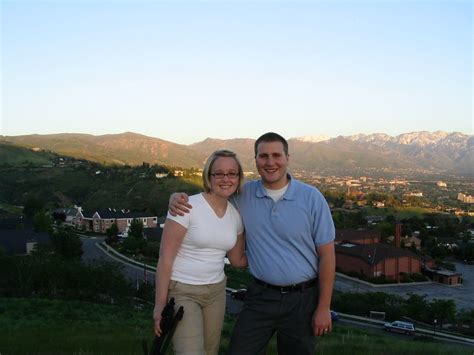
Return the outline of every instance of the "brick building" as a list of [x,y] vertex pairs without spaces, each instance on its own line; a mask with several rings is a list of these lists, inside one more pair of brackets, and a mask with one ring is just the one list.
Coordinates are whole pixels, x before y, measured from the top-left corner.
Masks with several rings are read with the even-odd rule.
[[380,243],[366,244],[341,243],[336,245],[336,264],[339,269],[344,272],[356,272],[369,277],[378,277],[382,275],[391,280],[400,280],[400,273],[421,273],[421,260],[409,250],[403,249]]
[[461,284],[463,280],[461,273],[453,272],[435,267],[432,259],[420,256],[407,249],[401,248],[401,224],[397,223],[395,227],[394,245],[380,243],[380,234],[378,231],[361,229],[357,230],[351,229],[344,229],[336,231],[335,247],[336,255],[336,265],[339,270],[343,272],[355,272],[370,278],[383,276],[390,280],[400,281],[400,273],[414,274],[415,273],[422,273],[429,277],[434,281],[449,285],[454,285]]
[[395,234],[395,246],[380,243],[380,232],[374,230],[358,229],[343,229],[336,232],[335,248],[336,254],[336,265],[338,269],[344,272],[355,272],[368,277],[377,277],[384,276],[390,280],[400,280],[400,273],[421,273],[421,269],[422,263],[420,257],[408,250],[400,248],[401,225],[397,223]]
[[76,216],[76,227],[85,231],[90,231],[98,233],[106,233],[106,230],[112,226],[112,224],[116,223],[119,233],[127,231],[132,221],[135,219],[142,221],[144,228],[156,228],[158,219],[157,216],[144,212],[134,212],[126,210],[104,209],[88,211],[78,208],[78,212]]

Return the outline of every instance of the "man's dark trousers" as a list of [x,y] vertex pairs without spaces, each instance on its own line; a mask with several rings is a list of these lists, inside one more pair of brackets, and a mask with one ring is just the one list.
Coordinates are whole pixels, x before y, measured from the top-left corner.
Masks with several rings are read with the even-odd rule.
[[318,289],[317,285],[301,291],[282,293],[278,290],[270,289],[254,282],[248,287],[244,306],[235,325],[230,344],[229,355],[250,355],[265,354],[266,347],[273,334],[277,333],[278,355],[302,355],[315,353],[316,339],[313,335],[312,324],[312,317],[318,301]]

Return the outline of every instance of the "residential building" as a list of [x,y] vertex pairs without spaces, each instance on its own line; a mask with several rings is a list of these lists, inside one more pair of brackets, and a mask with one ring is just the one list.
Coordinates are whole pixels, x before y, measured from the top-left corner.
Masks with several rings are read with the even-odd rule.
[[110,208],[106,209],[90,210],[88,211],[78,208],[78,212],[76,216],[76,227],[85,231],[91,231],[97,233],[106,233],[107,229],[111,227],[115,223],[120,234],[127,231],[131,223],[135,219],[140,220],[143,224],[144,228],[152,228],[157,227],[158,220],[157,216],[153,216],[152,214],[144,212],[138,212],[126,210],[118,210]]

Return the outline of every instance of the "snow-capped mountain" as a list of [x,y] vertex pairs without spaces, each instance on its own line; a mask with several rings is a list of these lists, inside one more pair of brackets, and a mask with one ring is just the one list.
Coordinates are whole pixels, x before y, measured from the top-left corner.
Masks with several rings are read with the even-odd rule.
[[326,141],[330,139],[331,139],[331,137],[326,135],[312,135],[308,136],[299,137],[291,138],[293,139],[304,142],[310,142],[314,143],[319,142]]
[[368,135],[364,134],[360,134],[344,137],[352,141],[357,142],[371,143],[379,146],[388,147],[393,147],[393,145],[410,145],[422,147],[446,146],[459,149],[466,148],[469,140],[473,136],[469,136],[462,133],[456,132],[449,133],[441,131],[432,132],[423,131],[406,133],[395,136],[391,136],[383,133],[377,133]]
[[382,149],[380,153],[390,154],[391,153],[399,156],[403,156],[419,166],[429,169],[435,169],[443,170],[447,169],[470,174],[474,173],[474,136],[456,132],[449,133],[441,131],[431,132],[421,131],[402,134],[395,136],[391,136],[379,133],[367,135],[361,134],[343,137],[357,144],[365,145],[367,150],[373,151]]

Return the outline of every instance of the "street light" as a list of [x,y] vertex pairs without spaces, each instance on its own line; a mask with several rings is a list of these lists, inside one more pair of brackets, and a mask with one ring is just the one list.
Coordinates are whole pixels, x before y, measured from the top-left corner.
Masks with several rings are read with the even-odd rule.
[[436,329],[437,319],[434,319],[433,324],[433,332],[435,336],[436,333]]

